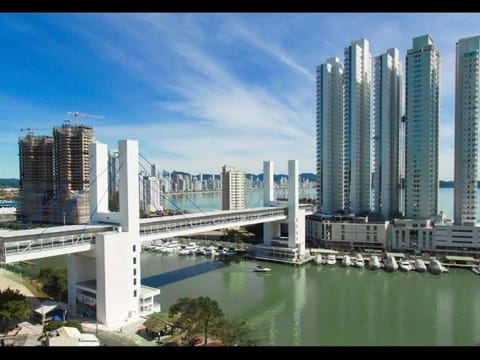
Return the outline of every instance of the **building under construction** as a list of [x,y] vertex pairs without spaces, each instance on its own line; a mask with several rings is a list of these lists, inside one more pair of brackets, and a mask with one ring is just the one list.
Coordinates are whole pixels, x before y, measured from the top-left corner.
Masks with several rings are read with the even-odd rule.
[[17,209],[17,219],[21,221],[36,222],[49,222],[52,220],[51,215],[51,210],[49,206],[55,190],[54,185],[53,162],[53,138],[50,136],[35,136],[30,132],[24,137],[19,139],[20,191],[20,200]]
[[56,196],[55,205],[55,212],[58,217],[55,221],[56,223],[73,224],[77,224],[88,223],[90,218],[89,197],[89,145],[94,142],[93,129],[85,125],[71,126],[70,123],[65,123],[62,127],[54,128],[53,132],[54,140],[54,179]]
[[[90,218],[89,197],[89,146],[94,140],[93,130],[90,126],[78,125],[72,126],[68,121],[60,127],[53,129],[53,137],[37,136],[30,134],[19,140],[20,156],[20,170],[21,188],[20,209],[18,215],[18,220],[33,222],[47,222],[57,224],[79,224],[88,223]],[[48,138],[50,148],[46,145],[40,146],[35,144],[47,143]],[[43,163],[42,173],[36,170]],[[29,183],[33,183],[37,186],[32,188]],[[47,192],[44,188],[48,188],[52,193]],[[42,216],[34,216],[40,212]]]

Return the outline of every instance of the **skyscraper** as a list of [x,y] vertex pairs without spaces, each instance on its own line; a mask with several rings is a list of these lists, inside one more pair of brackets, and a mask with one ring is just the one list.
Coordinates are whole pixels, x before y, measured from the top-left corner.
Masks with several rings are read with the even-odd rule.
[[[55,222],[67,224],[78,224],[87,223],[90,218],[90,212],[88,191],[89,187],[89,146],[94,140],[92,127],[81,125],[72,126],[67,122],[62,127],[54,128],[54,163],[55,195]],[[92,212],[96,210],[92,208]]]
[[344,209],[344,172],[343,162],[344,150],[343,107],[343,66],[338,58],[328,58],[325,63],[317,67],[316,126],[316,139],[317,173],[318,182],[317,191],[318,212],[326,214],[333,213]]
[[478,159],[478,149],[479,93],[479,85],[480,75],[479,62],[480,36],[475,36],[460,39],[456,45],[456,75],[455,98],[455,161],[454,180],[455,184],[454,193],[454,225],[475,225],[477,221],[477,181]]
[[439,120],[439,85],[440,55],[430,35],[424,35],[413,38],[413,48],[407,51],[406,62],[406,144],[405,148],[406,158],[405,174],[406,178],[405,205],[405,214],[407,218],[416,219],[433,219],[437,214],[438,200],[438,142]]
[[54,193],[53,162],[53,138],[50,136],[36,136],[31,132],[24,137],[19,139],[20,190],[20,199],[17,214],[18,221],[35,222],[50,222],[52,214],[50,207],[51,199]]
[[370,144],[370,125],[371,111],[370,107],[371,95],[371,55],[369,51],[369,44],[366,38],[352,42],[344,51],[344,100],[344,174],[345,190],[344,195],[345,209],[357,214],[368,212],[371,208],[371,177]]
[[381,213],[384,217],[389,218],[398,215],[400,202],[399,200],[400,190],[400,154],[399,149],[401,114],[402,71],[398,49],[392,48],[374,59],[375,78],[374,87],[374,140],[373,205],[374,211]]
[[163,203],[161,200],[161,193],[160,182],[158,178],[153,176],[144,176],[143,179],[143,210],[148,213],[163,211]]
[[235,168],[224,165],[222,168],[222,210],[238,210],[246,208],[246,196],[245,189],[246,181],[245,172],[239,170]]

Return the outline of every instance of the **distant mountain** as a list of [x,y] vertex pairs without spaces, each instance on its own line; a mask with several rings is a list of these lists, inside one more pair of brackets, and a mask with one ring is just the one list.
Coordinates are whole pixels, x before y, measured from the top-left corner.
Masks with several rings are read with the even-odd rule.
[[19,179],[13,178],[0,178],[0,187],[19,187]]

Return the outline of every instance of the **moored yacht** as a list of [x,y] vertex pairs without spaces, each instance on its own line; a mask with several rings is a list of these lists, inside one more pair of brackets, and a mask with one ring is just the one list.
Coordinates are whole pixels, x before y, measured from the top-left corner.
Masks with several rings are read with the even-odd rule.
[[351,259],[349,255],[344,255],[342,259],[342,266],[346,266],[344,267],[351,266],[352,264],[352,263]]
[[320,254],[316,256],[315,259],[315,263],[318,265],[322,264],[323,260],[322,255]]
[[435,259],[431,259],[429,264],[428,269],[431,273],[435,274],[439,274],[443,272],[448,272],[448,269],[441,264],[439,260]]
[[334,254],[329,254],[327,257],[327,264],[330,265],[335,265],[336,263],[336,258]]
[[427,270],[427,268],[424,261],[421,259],[416,259],[414,263],[415,270],[419,272],[426,272]]
[[398,270],[398,265],[393,255],[389,255],[385,258],[384,262],[384,266],[385,270],[393,272],[394,271]]
[[400,270],[405,271],[410,271],[412,270],[412,266],[410,262],[408,260],[405,260],[401,261],[399,266]]
[[359,268],[363,268],[365,264],[364,261],[364,260],[361,254],[358,254],[354,261],[354,266]]
[[378,256],[374,255],[373,254],[370,258],[369,263],[369,269],[375,270],[376,269],[380,268],[381,265]]

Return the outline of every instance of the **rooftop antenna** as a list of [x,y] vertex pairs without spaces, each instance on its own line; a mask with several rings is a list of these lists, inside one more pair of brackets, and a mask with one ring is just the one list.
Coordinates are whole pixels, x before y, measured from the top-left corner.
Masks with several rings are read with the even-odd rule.
[[104,118],[103,116],[87,114],[78,112],[66,112],[67,115],[73,115],[74,117],[74,121],[75,127],[77,127],[78,117],[81,116],[81,117],[94,118],[102,119]]

